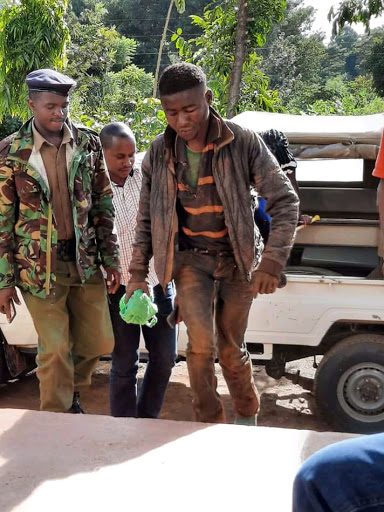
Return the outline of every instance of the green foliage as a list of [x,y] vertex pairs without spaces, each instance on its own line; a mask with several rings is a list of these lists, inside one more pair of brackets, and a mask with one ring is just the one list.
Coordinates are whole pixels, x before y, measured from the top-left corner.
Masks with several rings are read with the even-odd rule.
[[67,72],[78,80],[78,85],[71,97],[70,115],[72,119],[82,124],[92,127],[98,131],[107,123],[116,120],[129,123],[136,134],[139,149],[147,149],[149,138],[162,129],[163,124],[159,124],[163,113],[159,113],[160,107],[155,100],[144,98],[151,95],[153,84],[153,75],[146,72],[132,63],[137,46],[136,40],[119,35],[115,28],[105,26],[104,21],[106,10],[102,4],[96,0],[83,0],[77,4],[78,14],[72,11],[68,13],[68,24],[70,28],[71,42],[68,52],[69,62]]
[[[185,0],[174,0],[174,1],[176,8],[178,13],[181,14],[185,12],[185,6],[186,8]],[[173,0],[169,0],[172,1],[173,1]]]
[[[110,93],[133,99],[137,97],[146,97],[151,94],[153,83],[153,75],[145,72],[143,69],[139,68],[135,65],[131,65],[116,73],[109,73],[106,78],[109,84]],[[123,103],[120,103],[119,108],[123,108]]]
[[146,98],[144,99],[139,99],[131,103],[132,107],[131,111],[127,120],[128,123],[137,137],[139,150],[146,150],[155,137],[163,131],[167,125],[166,117],[161,106],[160,100],[153,98]]
[[[144,98],[151,95],[153,84],[153,76],[134,65],[131,65],[117,73],[109,72],[91,88],[87,95],[89,99],[85,102],[90,112],[100,112],[100,110],[105,110],[115,114],[125,115],[131,111],[131,102],[140,98]],[[90,92],[94,98],[91,104],[89,100]]]
[[[379,29],[374,30],[371,36],[359,36],[351,27],[345,27],[342,33],[333,37],[327,46],[323,43],[324,37],[321,33],[310,34],[315,10],[311,7],[305,7],[303,0],[288,0],[288,7],[283,21],[275,25],[267,40],[266,48],[263,52],[262,70],[270,78],[270,86],[279,91],[284,109],[293,113],[305,112],[312,113],[314,108],[317,113],[337,113],[380,112],[381,102],[373,86],[381,93],[380,85],[384,75],[384,56],[382,50],[384,43],[384,31]],[[369,74],[373,75],[373,83]]]
[[[115,0],[104,0],[104,5],[108,11],[104,18],[105,23],[114,25],[121,35],[136,38],[139,44],[137,52],[134,59],[134,63],[148,72],[155,73],[158,51],[170,0],[131,0],[127,1]],[[178,9],[173,9],[167,33],[168,37],[180,26],[185,34],[195,34],[199,32],[196,27],[191,25],[190,14],[200,14],[210,0],[187,0],[185,4],[185,12],[179,14]],[[173,48],[166,45],[164,49],[164,53],[161,64],[161,69],[170,64],[174,56],[172,52]]]
[[[191,15],[192,23],[203,33],[195,38],[187,39],[183,36],[182,30],[178,29],[171,37],[182,59],[201,65],[207,74],[209,85],[213,90],[219,106],[219,110],[224,114],[227,106],[230,83],[230,77],[234,61],[235,42],[238,0],[229,0],[226,2],[214,1],[205,8],[203,16]],[[285,4],[285,0],[248,0],[249,22],[247,28],[247,35],[248,39],[246,57],[243,67],[243,72],[239,100],[236,108],[238,112],[244,108],[253,109],[257,106],[271,111],[280,109],[280,101],[277,93],[268,89],[268,78],[260,70],[260,59],[257,55],[256,49],[265,44],[267,34],[271,27],[273,22],[281,19]]]
[[370,19],[383,13],[384,9],[384,0],[343,0],[337,8],[332,7],[328,16],[329,20],[333,20],[333,30],[334,34],[343,30],[345,24],[361,23],[369,30]]
[[118,113],[113,113],[106,110],[101,110],[93,115],[77,113],[77,115],[71,112],[71,117],[85,126],[91,127],[99,132],[105,124],[114,121],[126,122],[131,128],[135,134],[137,142],[137,147],[138,151],[145,151],[156,136],[164,130],[167,124],[164,112],[162,111],[160,100],[153,98],[138,98],[126,104],[127,109],[125,115]]
[[157,89],[158,81],[160,74],[161,63],[164,49],[167,37],[167,33],[169,25],[173,7],[176,5],[177,10],[179,14],[183,13],[185,10],[185,0],[169,0],[169,5],[167,13],[162,31],[162,34],[158,50],[154,79],[153,97],[157,97]]
[[10,115],[5,115],[0,125],[0,141],[9,135],[15,132],[19,129],[22,124],[22,122],[19,118],[15,117],[11,117]]
[[364,115],[377,113],[384,111],[384,99],[379,97],[375,92],[371,78],[366,76],[359,76],[353,81],[345,81],[342,76],[338,76],[328,80],[325,89],[327,99],[320,99],[314,102],[310,107],[309,112],[319,115]]
[[[158,106],[150,99],[146,101],[145,97],[151,95],[153,84],[153,76],[132,63],[137,45],[135,40],[120,35],[113,27],[109,28],[103,22],[107,10],[96,0],[82,0],[82,10],[76,15],[72,10],[68,15],[68,24],[70,28],[71,44],[68,50],[69,64],[67,72],[78,80],[78,85],[71,98],[70,114],[72,119],[98,130],[105,124],[112,120],[127,121],[132,121],[132,127],[137,134],[138,147],[143,148],[148,144],[148,138],[158,126]],[[152,119],[150,124],[147,119]],[[76,6],[80,9],[80,3]]]
[[163,120],[165,115],[160,110],[160,102],[152,98],[147,98],[151,93],[153,85],[153,76],[134,65],[130,65],[119,72],[109,72],[104,77],[95,79],[87,85],[84,85],[75,91],[71,100],[71,107],[70,112],[71,118],[99,130],[107,123],[113,120],[128,122],[135,133],[140,150],[148,148],[151,137],[160,133],[164,126]]
[[132,63],[132,60],[136,52],[137,46],[137,42],[133,39],[120,36],[114,43],[115,56],[114,57],[114,63],[112,69],[115,71],[119,71],[127,66]]
[[286,111],[290,113],[297,114],[310,111],[312,104],[319,99],[323,98],[323,85],[319,83],[308,83],[300,81],[296,81],[294,85],[291,95],[287,102],[284,103],[284,107]]
[[373,79],[373,83],[376,90],[380,96],[384,96],[384,51],[383,53],[384,46],[384,33],[383,31],[373,38],[372,44],[369,52],[364,64],[367,70],[371,72]]
[[67,6],[67,0],[21,0],[17,4],[0,10],[0,87],[2,91],[0,98],[0,120],[5,113],[16,114],[26,118],[27,112],[25,78],[28,73],[33,70],[46,67],[61,68],[65,62],[65,47],[68,40],[68,30],[64,21],[64,17]]
[[[269,88],[269,82],[267,77],[260,69],[261,58],[255,53],[250,54],[243,67],[242,78],[240,88],[240,97],[237,106],[237,113],[248,110],[255,110],[271,112],[282,111],[282,106],[278,91]],[[220,105],[219,109],[224,116],[225,114],[224,109],[225,105]]]
[[119,44],[126,44],[119,41],[120,36],[114,28],[109,28],[104,25],[103,20],[106,11],[102,3],[95,0],[84,0],[84,8],[78,18],[72,10],[68,14],[68,24],[70,31],[71,42],[68,48],[68,62],[67,73],[74,78],[78,80],[80,85],[82,85],[82,78],[92,76],[101,76],[110,70],[116,62],[115,57]]
[[344,31],[339,35],[334,36],[327,48],[327,56],[326,61],[327,65],[323,73],[325,79],[332,77],[338,74],[346,74],[348,79],[353,80],[358,74],[357,64],[358,56],[358,46],[360,38],[356,32],[351,27],[345,27]]
[[270,80],[270,87],[279,91],[283,103],[286,107],[293,101],[297,101],[301,95],[305,95],[307,101],[308,94],[316,90],[320,81],[320,74],[325,67],[326,49],[323,43],[324,34],[318,33],[310,33],[314,19],[314,8],[305,6],[303,0],[288,0],[285,15],[282,21],[274,25],[273,29],[267,38],[266,46],[262,50],[263,60],[260,67]]

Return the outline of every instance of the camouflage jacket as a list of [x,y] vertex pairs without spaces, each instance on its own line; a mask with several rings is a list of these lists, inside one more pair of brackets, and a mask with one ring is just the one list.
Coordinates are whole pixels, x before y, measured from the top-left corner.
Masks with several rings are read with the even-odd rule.
[[[19,131],[0,142],[0,289],[16,286],[41,298],[54,294],[56,276],[57,230],[47,181],[33,164],[39,154],[34,148],[31,118]],[[67,123],[73,135],[73,144],[71,152],[71,159],[68,163],[68,184],[73,214],[76,243],[76,254],[77,266],[82,282],[90,278],[101,263],[106,267],[119,267],[118,250],[116,237],[113,233],[114,215],[110,182],[106,171],[100,142],[95,132],[83,127],[76,128],[68,119]]]
[[[298,217],[298,198],[289,181],[274,158],[258,135],[254,132],[243,128],[230,121],[225,121],[211,108],[210,127],[207,136],[207,143],[212,142],[213,148],[212,173],[224,210],[225,221],[237,265],[246,279],[250,280],[257,265],[259,270],[277,276],[285,265],[293,243]],[[176,133],[168,126],[165,132],[154,140],[142,163],[143,177],[133,253],[130,268],[131,282],[145,281],[148,271],[148,263],[153,254],[155,263],[155,270],[161,284],[165,286],[171,279],[178,227],[178,220],[176,210],[178,168],[188,163],[178,161],[176,146],[177,140]],[[259,194],[267,200],[267,212],[272,218],[271,232],[264,252],[260,234],[253,217],[254,203],[251,194],[251,186],[256,188]]]

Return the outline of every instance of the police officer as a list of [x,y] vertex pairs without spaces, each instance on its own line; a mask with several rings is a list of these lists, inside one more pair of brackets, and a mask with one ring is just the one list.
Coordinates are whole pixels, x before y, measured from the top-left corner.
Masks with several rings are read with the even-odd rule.
[[15,287],[19,287],[32,318],[39,337],[37,361],[37,373],[40,383],[41,410],[82,413],[78,388],[90,383],[92,372],[100,356],[112,351],[114,343],[103,276],[100,270],[100,263],[106,269],[108,293],[113,293],[119,288],[120,276],[117,241],[113,231],[114,214],[110,182],[105,168],[101,145],[97,134],[89,129],[75,126],[68,118],[69,92],[77,84],[70,78],[49,68],[31,72],[26,79],[29,92],[28,105],[34,115],[17,132],[0,143],[0,257],[0,311],[10,317],[13,302],[19,303]]

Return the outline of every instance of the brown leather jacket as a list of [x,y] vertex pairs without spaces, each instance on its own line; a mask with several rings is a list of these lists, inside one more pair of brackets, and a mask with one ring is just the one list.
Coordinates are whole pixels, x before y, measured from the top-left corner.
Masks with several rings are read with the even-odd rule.
[[[223,205],[225,218],[237,265],[244,273],[245,277],[249,280],[257,265],[259,270],[278,276],[285,265],[293,243],[295,230],[297,224],[299,200],[288,179],[279,167],[277,162],[256,133],[241,127],[229,121],[225,121],[211,108],[210,128],[207,137],[207,143],[214,142],[213,175]],[[176,209],[177,189],[175,166],[177,159],[175,152],[176,133],[169,127],[155,139],[145,156],[142,165],[143,178],[136,230],[136,236],[130,268],[131,282],[143,282],[147,277],[149,260],[154,255],[155,269],[160,283],[164,286],[171,280],[175,245],[175,234],[178,228]],[[253,201],[250,191],[252,185],[268,201],[267,213],[273,218],[268,242],[264,250],[260,235],[253,218]]]

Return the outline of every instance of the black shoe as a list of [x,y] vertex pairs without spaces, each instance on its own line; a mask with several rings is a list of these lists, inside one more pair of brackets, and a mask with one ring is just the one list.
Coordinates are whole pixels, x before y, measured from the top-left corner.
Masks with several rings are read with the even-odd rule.
[[85,414],[85,412],[82,407],[79,398],[81,397],[80,396],[79,392],[74,392],[72,405],[68,411],[68,413],[77,414]]

